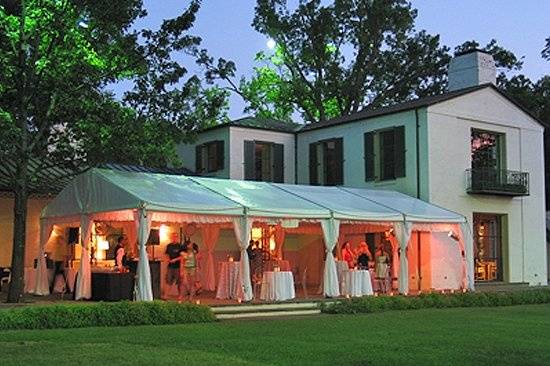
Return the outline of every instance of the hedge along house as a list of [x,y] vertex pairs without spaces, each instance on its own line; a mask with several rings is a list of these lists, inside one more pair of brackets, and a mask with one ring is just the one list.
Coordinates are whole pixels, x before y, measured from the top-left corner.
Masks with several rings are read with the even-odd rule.
[[[355,114],[317,123],[306,124],[294,132],[295,150],[285,149],[285,156],[292,153],[296,174],[294,184],[327,185],[397,191],[452,210],[466,217],[473,224],[474,256],[473,263],[476,283],[527,283],[531,285],[547,284],[548,276],[544,205],[545,200],[543,124],[495,87],[495,65],[491,55],[475,50],[457,56],[451,62],[449,70],[449,91],[440,95],[422,98],[384,108],[365,110]],[[410,249],[415,270],[411,272],[410,283],[420,290],[435,287],[448,279],[430,276],[432,253],[444,248],[446,238],[438,234],[421,233],[414,236]],[[226,154],[234,161],[234,149],[242,149],[238,142],[227,147]],[[379,235],[367,235],[367,241],[374,244],[380,240]],[[349,237],[357,243],[360,239],[358,235]],[[248,129],[252,140],[256,130]],[[180,150],[184,159],[191,159]],[[203,143],[209,139],[200,135]],[[271,180],[244,177],[253,180]],[[237,165],[244,163],[232,161]]]
[[[323,293],[327,296],[339,296],[339,283],[333,251],[342,232],[378,232],[393,229],[396,235],[392,240],[394,266],[398,280],[399,292],[409,293],[408,250],[411,235],[417,231],[454,233],[460,237],[456,242],[449,242],[449,252],[459,259],[452,268],[444,267],[439,269],[457,278],[451,289],[473,289],[472,250],[468,224],[463,216],[396,192],[379,192],[363,189],[293,185],[143,173],[123,172],[99,169],[92,169],[74,179],[43,211],[41,221],[40,259],[37,271],[36,294],[47,294],[49,289],[42,251],[55,226],[78,225],[81,231],[81,256],[75,293],[77,299],[91,297],[92,270],[89,259],[90,242],[94,240],[94,223],[105,222],[118,223],[131,222],[127,236],[137,241],[139,249],[139,262],[137,272],[136,300],[153,300],[148,254],[145,246],[151,227],[160,224],[176,226],[194,224],[201,230],[201,246],[208,252],[204,274],[207,282],[215,282],[214,252],[221,230],[232,230],[234,234],[234,245],[240,253],[240,284],[245,302],[253,298],[247,250],[253,227],[272,226],[284,233],[303,234],[316,233],[322,235],[326,257],[324,264],[322,257],[318,261],[323,270]],[[284,246],[284,235],[278,245]]]

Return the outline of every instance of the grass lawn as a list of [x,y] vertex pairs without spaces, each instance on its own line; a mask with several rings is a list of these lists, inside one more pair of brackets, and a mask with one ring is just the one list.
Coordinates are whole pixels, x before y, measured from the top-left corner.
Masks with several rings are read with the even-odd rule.
[[12,331],[0,332],[0,365],[103,365],[222,365],[310,365],[431,364],[524,365],[550,364],[550,304],[491,308],[433,309],[412,311],[399,311],[362,315],[327,315],[290,319],[228,321],[210,324],[73,329],[67,330]]

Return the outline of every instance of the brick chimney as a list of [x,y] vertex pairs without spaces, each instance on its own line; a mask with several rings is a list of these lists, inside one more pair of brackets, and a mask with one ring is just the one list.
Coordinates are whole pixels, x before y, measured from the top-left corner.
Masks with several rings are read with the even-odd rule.
[[473,49],[458,54],[450,61],[448,75],[448,90],[452,91],[466,88],[489,83],[496,84],[496,68],[494,59],[491,55],[481,50]]

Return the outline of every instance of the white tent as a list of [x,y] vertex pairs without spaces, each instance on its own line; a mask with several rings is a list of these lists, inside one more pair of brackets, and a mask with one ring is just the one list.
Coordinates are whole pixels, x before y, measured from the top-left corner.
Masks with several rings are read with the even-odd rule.
[[[80,223],[82,233],[82,245],[83,253],[76,291],[76,298],[89,298],[91,294],[90,266],[87,260],[89,235],[94,221],[135,221],[140,254],[138,269],[137,300],[152,300],[149,266],[145,250],[145,244],[152,221],[177,223],[192,222],[203,224],[233,223],[238,244],[241,251],[241,275],[244,300],[250,300],[252,295],[246,251],[253,222],[280,222],[302,220],[321,223],[327,254],[324,282],[324,293],[328,296],[337,296],[339,292],[332,249],[336,246],[341,222],[350,223],[384,223],[393,225],[402,253],[406,250],[413,226],[433,230],[448,230],[449,225],[462,225],[463,233],[461,242],[468,258],[472,251],[471,235],[466,232],[467,224],[463,216],[396,192],[349,188],[277,184],[260,182],[191,177],[148,173],[126,172],[102,169],[93,169],[77,177],[43,210],[41,223],[45,234],[40,244],[41,252],[53,224],[70,223]],[[407,255],[401,255],[400,260],[399,288],[402,293],[408,292]],[[48,293],[40,283],[45,281],[37,281],[36,294]],[[473,289],[473,278],[468,267],[468,287]],[[38,261],[39,273],[45,271],[45,265]]]

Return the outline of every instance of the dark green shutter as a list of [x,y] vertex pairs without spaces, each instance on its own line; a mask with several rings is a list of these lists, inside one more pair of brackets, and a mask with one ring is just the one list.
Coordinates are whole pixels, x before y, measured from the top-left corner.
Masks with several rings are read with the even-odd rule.
[[195,160],[195,170],[197,174],[203,173],[202,172],[203,169],[202,164],[202,145],[197,145],[195,155],[196,153]]
[[244,141],[244,180],[256,180],[255,173],[255,145],[254,141]]
[[394,132],[394,158],[395,178],[404,177],[406,176],[405,155],[405,130],[404,126],[398,126],[400,127],[395,127]]
[[368,132],[364,134],[364,144],[365,176],[365,181],[375,181],[375,163],[374,136],[374,132]]
[[218,140],[220,141],[216,141],[216,148],[217,166],[217,170],[223,170],[224,168],[224,157],[225,153],[224,146],[224,141],[222,140]]
[[317,143],[311,143],[309,146],[309,180],[311,185],[317,185],[319,184],[318,179],[318,171],[317,150]]
[[343,185],[344,171],[344,167],[343,144],[343,138],[334,139],[335,145],[334,157],[335,161],[334,181],[334,185]]
[[273,182],[278,183],[284,183],[284,144],[273,144]]

